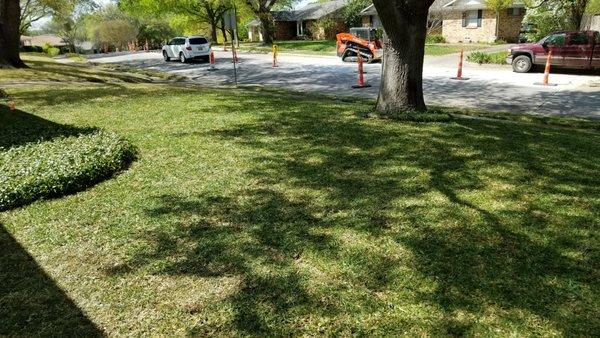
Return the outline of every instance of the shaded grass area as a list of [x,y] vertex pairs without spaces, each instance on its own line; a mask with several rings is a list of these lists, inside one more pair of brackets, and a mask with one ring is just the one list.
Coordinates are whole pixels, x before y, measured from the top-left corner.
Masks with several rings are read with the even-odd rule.
[[76,336],[95,337],[102,336],[102,331],[91,321],[38,265],[35,260],[0,223],[0,317],[2,321],[0,328],[0,335],[7,336]]
[[[100,127],[124,135],[140,148],[139,158],[128,171],[79,195],[33,204],[25,208],[0,214],[0,221],[92,320],[109,334],[230,335],[409,335],[451,336],[592,335],[600,330],[600,278],[598,229],[600,210],[600,134],[569,129],[478,120],[457,119],[442,123],[404,123],[358,118],[357,113],[368,109],[368,101],[330,99],[298,93],[252,89],[228,90],[198,89],[126,84],[121,86],[12,88],[9,93],[25,105],[22,109],[59,124]],[[7,312],[20,305],[11,300]]]

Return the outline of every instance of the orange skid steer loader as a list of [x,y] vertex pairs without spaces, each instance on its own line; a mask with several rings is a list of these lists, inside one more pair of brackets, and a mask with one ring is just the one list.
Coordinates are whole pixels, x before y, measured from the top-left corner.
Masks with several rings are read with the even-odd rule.
[[337,55],[345,62],[357,62],[359,53],[363,57],[364,61],[368,63],[381,59],[382,55],[382,46],[378,36],[378,30],[373,28],[351,28],[349,33],[341,33],[337,35]]

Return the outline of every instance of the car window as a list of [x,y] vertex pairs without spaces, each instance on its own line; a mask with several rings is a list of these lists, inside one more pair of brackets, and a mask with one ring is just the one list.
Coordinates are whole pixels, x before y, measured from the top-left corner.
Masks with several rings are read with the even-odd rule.
[[185,39],[178,39],[177,44],[180,45],[184,45],[185,43]]
[[588,43],[588,34],[584,32],[579,32],[581,33],[575,33],[571,34],[570,39],[570,44],[573,45],[587,45]]
[[195,45],[206,44],[209,42],[204,38],[190,38],[189,40],[189,44],[191,45]]
[[169,45],[176,45],[177,43],[177,39],[172,39],[169,43]]
[[558,34],[553,34],[548,37],[545,41],[545,43],[549,45],[560,46],[564,46],[565,44],[566,38],[566,34],[564,33],[556,33]]

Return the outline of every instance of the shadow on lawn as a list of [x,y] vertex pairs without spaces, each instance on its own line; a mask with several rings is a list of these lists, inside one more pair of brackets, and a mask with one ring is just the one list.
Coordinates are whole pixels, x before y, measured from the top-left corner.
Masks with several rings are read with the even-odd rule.
[[[152,217],[173,219],[173,228],[147,235],[155,250],[139,252],[128,262],[110,273],[124,273],[162,260],[158,273],[207,277],[240,276],[241,288],[229,299],[234,309],[235,328],[245,334],[302,335],[312,318],[334,318],[325,331],[351,334],[402,333],[416,326],[434,335],[464,335],[484,317],[492,317],[490,325],[527,326],[522,333],[537,329],[521,316],[538,318],[545,325],[568,335],[584,335],[600,330],[598,307],[600,285],[598,245],[594,226],[600,207],[594,196],[600,195],[599,135],[566,130],[477,121],[457,121],[451,124],[403,124],[359,120],[340,115],[335,106],[297,113],[297,105],[312,106],[312,102],[291,100],[282,94],[280,102],[264,102],[265,106],[291,105],[288,112],[263,112],[255,122],[213,131],[214,137],[256,151],[253,169],[247,173],[254,185],[226,195],[208,194],[189,199],[170,195],[156,197],[147,213]],[[390,313],[390,322],[365,328],[357,319],[393,306],[380,296],[411,291],[405,300],[409,304],[429,304],[444,314],[433,319],[411,318],[399,322],[399,314]],[[337,279],[320,281],[328,285],[315,288],[306,267],[301,268],[305,257],[327,261],[343,271]],[[375,242],[367,250],[350,246],[339,237],[351,230]],[[390,239],[411,253],[408,257],[398,257],[377,243]],[[413,280],[430,281],[429,288],[419,288],[409,283]]]
[[0,223],[0,336],[37,336],[90,337],[103,336],[102,332],[46,273],[39,267],[35,261],[10,233],[8,233]]
[[21,110],[10,111],[6,106],[0,104],[0,149],[24,145],[28,143],[42,141],[48,141],[58,137],[66,137],[92,133],[97,129],[93,128],[84,128],[56,123],[39,117]]

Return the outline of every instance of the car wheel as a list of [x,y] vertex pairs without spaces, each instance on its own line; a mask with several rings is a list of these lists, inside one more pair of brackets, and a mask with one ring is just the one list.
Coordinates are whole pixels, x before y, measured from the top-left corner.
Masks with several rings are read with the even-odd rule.
[[170,57],[168,55],[166,51],[163,51],[163,58],[165,62],[169,62],[170,61]]
[[181,63],[186,63],[187,61],[187,60],[183,52],[181,52],[180,55],[179,59]]
[[530,57],[525,55],[521,55],[514,58],[512,64],[514,72],[521,73],[525,73],[529,72],[532,68],[533,65]]

